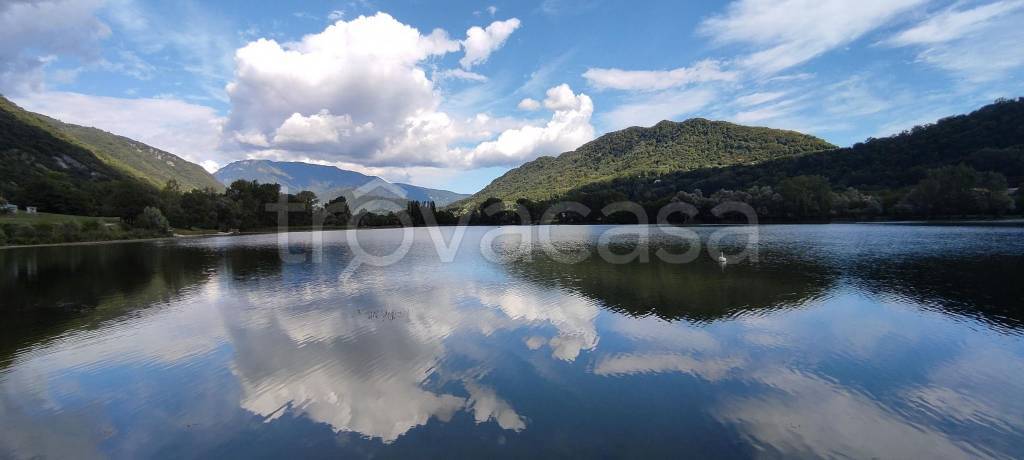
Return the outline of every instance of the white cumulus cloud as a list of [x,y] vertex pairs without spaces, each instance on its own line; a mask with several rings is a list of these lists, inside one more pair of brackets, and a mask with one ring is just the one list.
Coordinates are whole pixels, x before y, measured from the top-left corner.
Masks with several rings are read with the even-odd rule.
[[[350,21],[339,21],[317,34],[308,35],[298,42],[281,44],[273,40],[261,39],[250,43],[237,51],[235,78],[227,87],[232,107],[227,126],[231,133],[262,133],[264,137],[288,145],[276,146],[295,148],[300,144],[326,147],[324,143],[334,142],[323,154],[324,160],[361,162],[371,166],[397,162],[428,164],[443,161],[448,139],[433,131],[424,137],[416,137],[423,129],[434,128],[446,131],[450,122],[445,114],[436,113],[440,98],[420,63],[431,57],[457,51],[460,45],[439,28],[427,36],[383,13],[368,17],[361,16]],[[414,158],[397,158],[401,147],[416,151]],[[350,126],[364,127],[354,143]]]
[[523,98],[516,107],[522,110],[531,111],[538,110],[541,106],[540,102],[534,99],[530,98]]
[[552,117],[544,126],[530,125],[519,128],[505,130],[494,140],[481,143],[467,153],[466,159],[471,165],[484,166],[516,164],[544,155],[556,155],[573,149],[594,138],[594,128],[590,122],[594,109],[592,99],[584,93],[575,94],[566,83],[548,90],[544,106],[555,112]]
[[520,21],[516,17],[507,20],[493,22],[485,28],[475,26],[467,30],[467,37],[462,43],[465,50],[465,56],[459,61],[461,66],[467,70],[475,65],[485,62],[492,53],[502,47],[511,34],[520,26]]
[[579,105],[579,99],[573,92],[569,85],[564,83],[546,90],[546,97],[544,101],[544,106],[551,110],[560,110],[571,109]]
[[343,138],[349,138],[356,135],[372,131],[373,123],[367,123],[360,125],[355,124],[350,116],[346,115],[336,116],[331,115],[327,110],[322,110],[318,113],[307,117],[295,112],[277,129],[273,141],[278,144],[287,144],[292,143],[302,145],[326,144],[339,142]]
[[[335,164],[359,164],[366,168],[454,167],[467,168],[515,164],[545,154],[561,153],[593,138],[593,128],[589,122],[594,109],[590,98],[563,85],[550,89],[543,105],[554,112],[548,123],[492,117],[482,113],[465,118],[452,116],[441,109],[442,94],[426,71],[431,58],[465,49],[464,67],[483,62],[520,25],[517,19],[495,22],[485,28],[471,27],[464,42],[454,41],[440,28],[426,35],[382,12],[373,16],[337,21],[321,32],[305,36],[299,42],[281,43],[263,38],[249,43],[236,52],[235,79],[226,87],[232,107],[225,128],[225,137],[253,157],[308,159]],[[433,78],[456,78],[483,82],[487,78],[465,68],[435,72]]]

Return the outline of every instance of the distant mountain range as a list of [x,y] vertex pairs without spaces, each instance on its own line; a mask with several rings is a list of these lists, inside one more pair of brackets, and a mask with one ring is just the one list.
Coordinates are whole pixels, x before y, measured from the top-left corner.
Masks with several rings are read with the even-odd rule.
[[464,209],[470,209],[492,196],[510,202],[523,198],[535,201],[549,200],[564,195],[577,188],[623,178],[657,176],[673,172],[756,163],[816,151],[835,148],[835,146],[816,137],[792,131],[746,126],[697,118],[681,122],[663,121],[651,127],[632,127],[606,134],[572,151],[553,157],[541,157],[511,170],[468,199],[457,204]]
[[345,196],[350,199],[353,192],[362,187],[368,196],[400,200],[433,201],[439,206],[444,206],[470,196],[445,190],[434,189],[401,183],[390,183],[379,177],[342,169],[336,167],[298,162],[285,162],[265,160],[243,160],[228,164],[213,174],[226,186],[237,180],[254,180],[264,183],[277,183],[288,189],[289,193],[296,193],[303,190],[313,191],[323,203],[339,196]]

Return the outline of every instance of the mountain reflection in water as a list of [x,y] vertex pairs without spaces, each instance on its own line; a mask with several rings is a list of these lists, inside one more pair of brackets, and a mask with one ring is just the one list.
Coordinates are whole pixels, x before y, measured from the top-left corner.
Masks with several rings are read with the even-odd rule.
[[[556,227],[552,233],[563,250],[594,254],[574,265],[555,262],[535,246],[504,250],[508,260],[496,264],[481,257],[479,241],[490,228],[470,228],[453,263],[441,263],[425,230],[418,228],[411,252],[401,263],[386,267],[362,266],[349,277],[338,279],[353,255],[342,232],[329,232],[322,262],[283,262],[274,235],[0,251],[3,327],[0,379],[0,457],[325,456],[520,456],[538,452],[553,456],[698,456],[1011,457],[1024,451],[1024,359],[1021,271],[1024,253],[1024,228],[983,226],[797,225],[760,228],[757,260],[719,266],[706,253],[690,264],[604,262],[594,253],[601,227]],[[362,246],[386,252],[402,238],[398,230],[359,231]],[[290,234],[295,255],[309,250],[309,234]],[[678,249],[669,237],[641,241],[649,249]],[[695,229],[706,239],[716,228]]]

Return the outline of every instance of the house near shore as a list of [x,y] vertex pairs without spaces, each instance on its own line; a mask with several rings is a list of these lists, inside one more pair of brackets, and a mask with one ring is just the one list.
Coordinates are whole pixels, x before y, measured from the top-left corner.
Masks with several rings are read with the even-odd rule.
[[37,207],[31,206],[26,206],[25,211],[28,214],[36,214],[37,212]]
[[4,204],[0,206],[0,214],[16,214],[18,211],[18,206],[14,204]]

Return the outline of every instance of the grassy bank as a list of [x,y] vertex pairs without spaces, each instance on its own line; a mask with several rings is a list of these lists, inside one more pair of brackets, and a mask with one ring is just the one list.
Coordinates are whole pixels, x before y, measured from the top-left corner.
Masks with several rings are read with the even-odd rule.
[[108,224],[116,224],[120,222],[120,219],[116,217],[101,217],[81,216],[46,213],[38,213],[30,214],[22,211],[15,214],[6,214],[0,215],[0,225],[9,224],[59,224],[67,222],[76,222],[80,224],[84,224],[88,222],[98,222]]
[[151,231],[131,228],[123,224],[118,218],[81,216],[45,213],[30,214],[21,212],[16,214],[0,215],[0,246],[52,244],[97,241],[126,240],[167,236],[156,234]]
[[198,229],[194,228],[190,229],[177,228],[173,229],[173,235],[188,236],[210,236],[230,234],[226,232],[220,232],[219,230],[211,229]]

